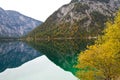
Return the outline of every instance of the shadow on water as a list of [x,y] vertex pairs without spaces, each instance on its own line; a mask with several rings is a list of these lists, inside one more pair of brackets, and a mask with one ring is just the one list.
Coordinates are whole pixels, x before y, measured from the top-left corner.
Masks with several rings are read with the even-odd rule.
[[32,46],[34,46],[32,47],[39,51],[43,54],[45,55],[53,62],[57,65],[61,67],[63,69],[67,71],[69,71],[73,73],[74,75],[77,70],[78,69],[74,68],[74,66],[77,62],[77,57],[80,52],[80,51],[85,50],[87,45],[89,45],[93,44],[93,40],[56,40],[52,41],[40,41],[27,43]]
[[35,50],[31,47],[26,44],[27,43],[19,42],[7,42],[1,41],[0,44],[0,72],[2,72],[8,68],[15,68],[20,66],[26,62],[27,62],[33,59],[42,55],[42,54]]

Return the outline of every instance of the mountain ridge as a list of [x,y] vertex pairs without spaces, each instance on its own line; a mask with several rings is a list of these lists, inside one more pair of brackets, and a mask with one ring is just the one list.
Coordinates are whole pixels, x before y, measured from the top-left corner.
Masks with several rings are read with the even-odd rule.
[[20,37],[25,35],[29,32],[33,30],[35,27],[39,26],[42,22],[26,16],[16,11],[9,10],[5,10],[1,8],[0,9],[0,37]]
[[42,25],[38,27],[30,33],[28,35],[29,38],[34,38],[32,37],[39,38],[48,38],[65,37],[83,37],[94,36],[98,36],[102,31],[105,27],[105,22],[109,19],[113,19],[115,15],[115,12],[119,9],[120,5],[120,0],[114,0],[116,1],[110,0],[105,0],[107,1],[101,0],[73,0],[68,4],[64,5],[56,11],[51,15],[48,18]]

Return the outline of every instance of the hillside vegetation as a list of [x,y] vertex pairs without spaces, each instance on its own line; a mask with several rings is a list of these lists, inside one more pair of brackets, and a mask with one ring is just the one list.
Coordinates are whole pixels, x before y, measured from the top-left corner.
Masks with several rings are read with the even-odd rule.
[[119,0],[114,1],[112,0],[79,0],[72,0],[71,3],[65,5],[60,8],[56,11],[49,17],[48,18],[42,25],[38,27],[34,30],[28,34],[27,38],[33,39],[39,39],[43,38],[47,39],[62,38],[74,38],[72,37],[76,38],[91,37],[98,36],[105,27],[105,22],[109,19],[113,19],[114,16],[116,11],[118,10],[119,4],[120,3]]
[[119,80],[118,77],[120,77],[120,12],[118,12],[116,16],[114,21],[108,21],[106,24],[107,27],[104,31],[104,35],[100,36],[94,45],[89,46],[88,49],[80,53],[79,58],[78,56],[78,61],[77,68],[79,68],[79,70],[76,75],[82,80]]

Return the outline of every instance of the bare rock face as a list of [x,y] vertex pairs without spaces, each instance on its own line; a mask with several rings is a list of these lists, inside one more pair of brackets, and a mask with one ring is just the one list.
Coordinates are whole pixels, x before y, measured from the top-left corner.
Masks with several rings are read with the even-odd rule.
[[71,3],[78,2],[81,0],[71,0]]
[[101,33],[102,30],[104,29],[106,21],[109,19],[113,19],[117,10],[119,9],[120,5],[120,0],[72,0],[70,3],[63,6],[53,13],[46,21],[46,22],[39,27],[35,30],[32,31],[30,35],[36,32],[35,36],[38,37],[48,37],[48,36],[53,38],[56,37],[65,37],[82,36],[80,37],[87,36],[96,36]]
[[[103,15],[106,16],[114,16],[115,11],[117,11],[120,6],[120,1],[118,0],[79,0],[81,1],[77,0],[72,0],[73,2],[62,7],[58,10],[57,14],[58,16],[56,17],[61,18],[63,18],[61,19],[65,18],[64,20],[68,21],[75,20],[83,19],[83,17],[89,17],[87,18],[92,19],[92,15],[90,15],[91,13],[98,12],[98,13]],[[69,19],[64,17],[69,16]]]
[[25,35],[36,27],[41,24],[41,21],[36,20],[29,17],[23,15],[15,11],[7,10],[3,10],[1,7],[0,9],[0,37],[20,37]]

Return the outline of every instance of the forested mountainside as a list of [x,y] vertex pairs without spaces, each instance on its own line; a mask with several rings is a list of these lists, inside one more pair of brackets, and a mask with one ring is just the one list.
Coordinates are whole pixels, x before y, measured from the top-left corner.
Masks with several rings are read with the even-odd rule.
[[70,3],[63,6],[56,11],[49,17],[48,18],[43,24],[38,27],[28,34],[28,37],[31,38],[35,37],[36,38],[50,38],[67,37],[81,37],[96,36],[101,33],[102,30],[104,29],[105,23],[108,19],[113,19],[115,15],[115,13],[119,8],[120,4],[120,0],[72,0]]

